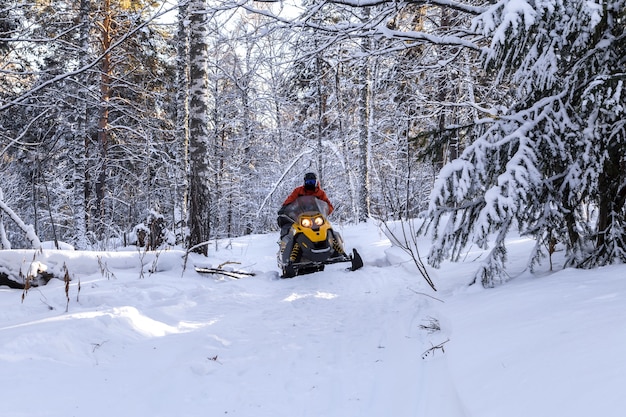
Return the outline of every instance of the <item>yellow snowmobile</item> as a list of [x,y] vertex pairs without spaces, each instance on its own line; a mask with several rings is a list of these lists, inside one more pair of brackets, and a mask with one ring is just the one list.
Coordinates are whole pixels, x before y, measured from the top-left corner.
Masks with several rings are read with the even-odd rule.
[[333,230],[331,225],[327,219],[329,204],[312,196],[302,196],[282,209],[279,215],[278,222],[282,229],[277,256],[278,265],[282,272],[282,278],[291,278],[295,276],[324,270],[324,265],[342,262],[351,262],[350,270],[354,271],[362,267],[364,263],[355,248],[350,256],[344,252],[342,239],[339,233]]

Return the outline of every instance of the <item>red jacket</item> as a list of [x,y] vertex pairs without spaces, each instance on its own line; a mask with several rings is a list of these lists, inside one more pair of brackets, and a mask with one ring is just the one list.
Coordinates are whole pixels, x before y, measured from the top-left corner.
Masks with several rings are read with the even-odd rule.
[[333,212],[334,208],[327,196],[325,192],[318,186],[316,186],[315,190],[306,190],[303,185],[295,188],[292,192],[286,199],[283,204],[284,206],[293,202],[300,196],[308,196],[313,195],[317,198],[327,203],[329,208],[328,214],[330,215]]

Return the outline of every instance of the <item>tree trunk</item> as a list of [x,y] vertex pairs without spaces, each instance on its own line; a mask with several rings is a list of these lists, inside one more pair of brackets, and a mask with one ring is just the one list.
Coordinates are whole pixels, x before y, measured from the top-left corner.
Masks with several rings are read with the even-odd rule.
[[[189,33],[185,23],[188,18],[188,4],[185,2],[180,2],[178,13],[177,46],[176,75],[176,137],[182,144],[184,171],[186,175],[183,192],[182,211],[182,219],[187,219],[188,213],[189,183],[188,185],[189,173],[189,89]],[[181,233],[185,242],[189,237]]]
[[[326,101],[327,103],[325,88],[323,88],[324,80],[324,70],[322,67],[322,60],[320,56],[320,51],[316,51],[316,68],[318,73],[317,78],[316,85],[318,105],[317,108],[318,112],[317,117],[317,147],[318,159],[317,164],[318,178],[323,187],[324,165],[323,137],[327,127],[326,108]],[[317,40],[315,43],[317,49]]]
[[[370,77],[368,52],[369,48],[369,38],[363,38],[361,45],[363,56],[360,60],[359,65],[358,82],[360,87],[359,96],[358,118],[359,122],[358,163],[358,178],[359,184],[358,191],[357,218],[359,222],[366,222],[370,215],[370,200],[371,202],[369,179],[369,137],[370,133],[369,124],[369,102],[370,90],[369,75]],[[363,8],[363,15],[362,20],[367,21],[371,12],[369,7]]]
[[113,25],[111,5],[110,0],[104,0],[102,6],[104,18],[100,26],[101,34],[100,40],[102,51],[104,54],[101,62],[100,85],[100,97],[97,134],[99,150],[99,168],[96,180],[95,188],[96,196],[96,229],[100,238],[104,237],[104,229],[106,186],[108,159],[109,133],[108,131],[109,119],[109,104],[112,93],[111,83],[113,67],[109,48],[111,47],[113,36]]
[[209,156],[208,99],[207,95],[208,91],[208,47],[206,39],[207,24],[205,0],[191,0],[189,4],[190,38],[190,97],[189,118],[190,122],[189,161],[190,170],[189,187],[189,246],[196,252],[206,255],[208,250],[207,245],[203,245],[210,238],[210,211],[211,203],[209,185],[209,179],[210,171]]
[[620,171],[624,168],[620,151],[619,146],[613,145],[609,147],[607,154],[608,156],[604,164],[603,170],[600,174],[598,182],[598,210],[596,248],[595,258],[599,261],[597,265],[603,265],[609,263],[616,258],[615,249],[626,251],[626,247],[624,247],[624,238],[620,239],[616,237],[621,234],[620,230],[623,219],[619,214],[623,212],[625,201],[626,187],[622,186]]
[[[82,80],[77,103],[76,115],[77,119],[77,131],[74,138],[71,156],[73,163],[73,215],[75,234],[73,245],[78,249],[87,249],[88,245],[87,238],[87,214],[86,203],[88,195],[88,187],[86,177],[86,150],[88,142],[87,115],[87,107],[88,93],[87,89],[89,74],[87,70],[78,76]],[[88,61],[90,23],[90,0],[81,0],[80,7],[80,19],[81,23],[79,44],[80,52],[80,67],[84,68]]]

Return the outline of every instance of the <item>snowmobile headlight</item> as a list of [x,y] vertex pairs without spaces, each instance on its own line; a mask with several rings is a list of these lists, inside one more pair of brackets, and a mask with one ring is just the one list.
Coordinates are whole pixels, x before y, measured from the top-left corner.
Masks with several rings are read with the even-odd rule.
[[323,217],[319,216],[316,216],[314,220],[314,224],[319,227],[320,226],[324,224],[324,220]]
[[312,226],[312,220],[309,218],[303,218],[301,221],[301,225],[304,227],[309,228]]

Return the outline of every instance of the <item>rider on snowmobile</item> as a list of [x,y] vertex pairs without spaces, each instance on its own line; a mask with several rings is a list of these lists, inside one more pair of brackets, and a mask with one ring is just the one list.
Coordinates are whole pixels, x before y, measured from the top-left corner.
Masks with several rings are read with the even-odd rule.
[[282,278],[291,278],[295,276],[324,270],[324,265],[342,262],[351,262],[351,270],[357,270],[363,266],[363,262],[357,251],[353,248],[353,255],[348,256],[343,249],[343,241],[339,233],[332,228],[326,217],[334,209],[325,192],[321,189],[315,173],[306,173],[303,185],[295,188],[285,201],[279,211],[278,223],[281,228],[281,233],[277,257],[278,265],[282,270]]
[[320,200],[324,201],[328,204],[329,208],[328,214],[330,215],[334,209],[334,208],[323,189],[320,186],[315,173],[307,173],[304,177],[304,185],[296,187],[283,203],[281,210],[287,205],[293,203],[299,196],[313,195]]
[[328,214],[332,213],[334,208],[324,190],[320,186],[316,174],[311,172],[304,175],[304,184],[295,188],[283,203],[281,208],[278,212],[279,215],[278,222],[281,229],[281,237],[288,233],[292,222],[286,221],[282,215],[285,212],[286,206],[292,203],[299,197],[312,195],[328,204]]

